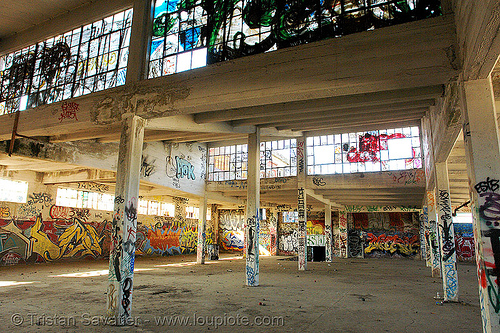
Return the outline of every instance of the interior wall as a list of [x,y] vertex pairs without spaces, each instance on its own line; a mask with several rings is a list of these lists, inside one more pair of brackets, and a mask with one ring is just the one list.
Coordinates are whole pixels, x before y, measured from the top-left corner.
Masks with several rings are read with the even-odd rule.
[[[113,218],[113,212],[93,209],[62,207],[55,205],[57,186],[48,186],[35,182],[29,182],[28,198],[26,203],[0,202],[0,265],[6,265],[35,262],[49,262],[66,259],[78,259],[85,258],[96,259],[109,256],[109,248],[111,240],[111,225]],[[138,214],[136,237],[136,255],[170,255],[195,253],[197,245],[197,230],[198,220],[186,218],[184,207],[189,204],[189,200],[184,198],[174,198],[176,212],[174,217],[144,215]],[[213,228],[210,222],[207,222],[207,244],[212,244],[213,236]]]
[[349,254],[353,257],[361,256],[368,257],[391,257],[419,258],[420,248],[419,214],[416,212],[363,212],[359,213],[348,213],[348,220]]

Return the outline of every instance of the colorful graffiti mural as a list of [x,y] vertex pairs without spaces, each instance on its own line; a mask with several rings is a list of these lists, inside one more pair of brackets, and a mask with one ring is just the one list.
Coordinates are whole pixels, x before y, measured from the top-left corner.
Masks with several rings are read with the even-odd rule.
[[417,254],[419,251],[420,244],[418,235],[408,234],[410,235],[400,235],[396,233],[387,235],[386,233],[377,234],[371,233],[367,233],[367,246],[364,250],[365,254],[370,257],[391,256],[401,255],[402,256],[411,256]]
[[455,232],[455,247],[456,251],[457,259],[461,261],[469,261],[471,262],[475,260],[475,251],[474,242],[473,227],[472,223],[454,223],[453,227]]
[[[0,212],[0,265],[8,265],[32,262],[46,262],[71,258],[95,258],[108,256],[113,245],[111,241],[111,223],[114,213],[106,211],[96,211],[91,209],[63,207],[54,205],[53,196],[49,193],[37,192],[31,194],[26,204],[3,203]],[[135,208],[131,207],[124,213],[133,216],[137,216],[137,229],[135,233],[135,243],[128,244],[124,241],[123,246],[127,246],[138,255],[167,255],[195,253],[197,242],[197,226],[195,220],[187,219],[180,214],[174,218],[170,217],[137,215]],[[210,230],[210,240],[214,237]]]

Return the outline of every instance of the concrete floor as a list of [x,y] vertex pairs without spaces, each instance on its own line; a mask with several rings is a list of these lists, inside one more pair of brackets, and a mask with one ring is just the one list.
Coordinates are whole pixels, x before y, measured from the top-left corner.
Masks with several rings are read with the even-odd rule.
[[[133,325],[122,327],[107,325],[103,316],[106,310],[107,260],[100,260],[0,267],[0,332],[167,332],[241,332],[481,332],[480,314],[475,264],[459,263],[459,285],[460,303],[436,305],[436,292],[442,292],[441,279],[430,277],[430,270],[423,261],[395,259],[335,259],[333,263],[316,262],[308,263],[308,271],[298,273],[296,261],[282,260],[287,257],[261,257],[261,287],[245,287],[244,282],[244,260],[225,255],[224,259],[201,266],[194,264],[196,256],[181,256],[137,259],[132,305]],[[189,320],[187,324],[167,322],[175,318]]]

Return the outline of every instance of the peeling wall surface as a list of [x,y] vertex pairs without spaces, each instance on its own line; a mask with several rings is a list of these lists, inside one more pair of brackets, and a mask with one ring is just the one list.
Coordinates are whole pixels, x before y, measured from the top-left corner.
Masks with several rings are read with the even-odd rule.
[[[114,212],[82,208],[59,207],[55,205],[56,187],[30,183],[27,202],[22,204],[6,202],[0,202],[0,265],[9,265],[21,263],[48,262],[65,259],[94,258],[108,257],[111,238],[111,223]],[[197,230],[198,220],[185,218],[185,213],[180,213],[173,217],[138,215],[138,224],[136,234],[136,255],[170,255],[195,253],[197,245]],[[208,222],[207,229],[207,243],[211,245],[213,237],[213,229]],[[185,207],[189,200],[181,198]],[[176,201],[176,208],[181,206]]]

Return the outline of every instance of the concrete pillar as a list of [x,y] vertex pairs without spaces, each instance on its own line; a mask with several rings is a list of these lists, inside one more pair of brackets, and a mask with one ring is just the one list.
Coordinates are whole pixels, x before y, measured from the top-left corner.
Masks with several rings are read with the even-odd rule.
[[500,193],[499,189],[500,171],[500,151],[498,129],[493,90],[490,78],[465,82],[462,99],[465,105],[462,107],[464,119],[464,138],[473,216],[476,257],[479,284],[480,306],[484,332],[500,332],[500,295],[499,286],[497,282],[500,277]]
[[207,207],[207,195],[205,195],[199,206],[200,213],[199,216],[198,230],[197,251],[197,264],[205,264],[206,242],[206,229]]
[[441,277],[441,263],[440,246],[438,229],[436,207],[435,193],[434,189],[427,192],[427,202],[428,214],[429,230],[429,234],[431,245],[432,277]]
[[213,260],[218,260],[219,258],[219,248],[218,244],[219,238],[219,215],[218,208],[217,204],[212,204],[211,207],[211,220],[213,228],[213,239],[212,237],[213,245],[213,251],[212,255],[210,259]]
[[117,325],[125,325],[130,318],[135,254],[135,248],[140,171],[143,143],[145,120],[132,114],[128,114],[123,116],[123,124],[120,141],[117,168],[114,211],[112,225],[107,296],[107,316],[115,318]]
[[339,243],[340,247],[339,252],[341,258],[348,258],[348,231],[347,212],[345,211],[340,211],[339,214]]
[[277,255],[277,244],[278,235],[277,231],[278,227],[278,212],[271,208],[269,208],[266,212],[267,217],[268,227],[270,235],[271,248],[270,255],[273,256]]
[[444,302],[458,302],[458,279],[456,258],[454,233],[448,176],[448,170],[446,162],[436,163],[436,176],[438,195],[437,199],[438,213],[438,221],[439,235],[441,250],[441,267],[443,284],[444,298]]
[[150,36],[152,29],[153,2],[149,0],[135,0],[134,3],[129,52],[127,68],[127,74],[126,79],[127,83],[137,82],[146,78],[146,70],[149,59],[150,41]]
[[245,235],[246,244],[245,248],[246,266],[246,285],[251,286],[259,286],[259,236],[260,218],[259,214],[260,204],[260,129],[256,128],[256,133],[249,134],[248,143],[248,162],[247,195]]
[[298,187],[298,195],[297,200],[298,206],[297,210],[298,214],[298,270],[307,270],[307,248],[306,244],[307,232],[307,227],[306,190],[306,144],[305,137],[301,137],[297,139],[297,165]]
[[331,205],[329,204],[325,204],[325,261],[328,262],[332,262],[333,255],[332,252],[332,220],[331,216],[332,214],[331,209]]
[[[426,221],[427,209],[424,204],[422,210],[419,215],[419,225],[420,245],[420,259],[424,261],[426,261],[426,266],[427,264],[427,251],[425,235],[426,225]],[[430,260],[429,263],[430,265]]]
[[[422,252],[427,267],[432,267],[431,253],[432,251],[431,243],[430,238],[430,230],[428,210],[427,204],[427,200],[425,200],[422,211],[422,222],[421,229],[423,228],[424,233],[423,234],[423,240],[425,251],[426,252]],[[421,240],[421,245],[422,243],[422,238]]]

